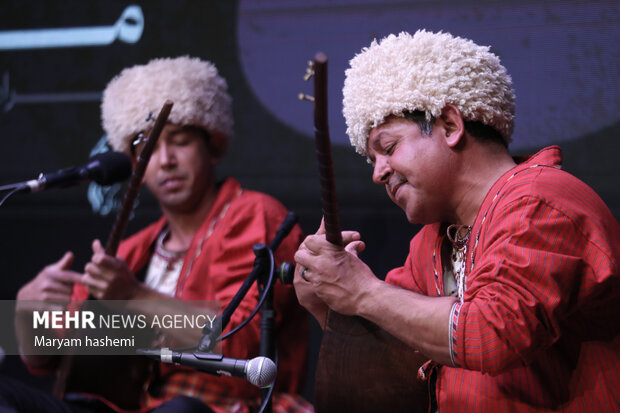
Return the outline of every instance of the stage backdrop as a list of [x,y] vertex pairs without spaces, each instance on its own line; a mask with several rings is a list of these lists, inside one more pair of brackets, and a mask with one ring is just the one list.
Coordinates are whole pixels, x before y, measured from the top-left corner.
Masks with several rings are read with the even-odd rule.
[[[371,183],[371,167],[349,147],[341,111],[343,75],[350,59],[375,38],[402,31],[443,30],[489,46],[498,54],[512,76],[517,97],[517,124],[511,149],[515,155],[526,154],[550,144],[560,144],[565,154],[565,168],[595,188],[616,215],[620,217],[618,134],[620,99],[620,50],[616,44],[620,31],[620,6],[617,1],[487,1],[461,0],[419,1],[339,0],[81,1],[4,0],[0,14],[0,185],[36,178],[37,174],[84,163],[90,155],[100,150],[104,137],[99,118],[100,94],[109,80],[124,68],[156,57],[190,55],[213,61],[227,80],[234,100],[235,133],[230,152],[220,165],[219,177],[236,176],[245,186],[272,194],[297,213],[305,232],[313,232],[320,221],[320,200],[313,139],[312,104],[297,99],[298,92],[312,94],[312,82],[303,82],[307,62],[320,50],[329,57],[329,113],[339,201],[343,227],[360,230],[369,247],[363,256],[380,277],[405,259],[408,241],[418,228],[407,223],[403,213],[387,199],[383,189]],[[18,289],[46,265],[58,259],[67,249],[76,252],[76,270],[89,260],[91,239],[106,239],[116,212],[98,188],[84,186],[11,197],[0,208],[2,275],[2,299],[13,299]],[[157,205],[143,192],[128,231],[132,232],[158,217]],[[18,361],[11,357],[0,367],[4,373],[27,378]],[[311,398],[311,384],[306,393]]]

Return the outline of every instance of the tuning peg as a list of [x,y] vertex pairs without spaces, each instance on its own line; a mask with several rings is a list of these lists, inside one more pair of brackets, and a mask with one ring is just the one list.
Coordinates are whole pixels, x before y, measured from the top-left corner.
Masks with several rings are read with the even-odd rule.
[[299,93],[298,95],[298,99],[301,100],[306,100],[312,102],[315,100],[313,96],[307,95],[303,93]]
[[305,80],[303,81],[308,81],[314,74],[314,62],[312,61],[308,61],[308,65],[306,69],[306,72],[303,79]]

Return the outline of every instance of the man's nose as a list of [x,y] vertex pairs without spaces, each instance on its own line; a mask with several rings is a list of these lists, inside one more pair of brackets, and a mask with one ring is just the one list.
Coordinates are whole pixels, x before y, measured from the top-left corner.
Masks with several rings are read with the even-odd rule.
[[161,166],[168,166],[174,164],[176,160],[175,154],[173,148],[165,142],[158,142],[158,143],[154,150],[155,152],[153,155],[157,156]]
[[373,171],[373,182],[377,184],[387,184],[388,181],[393,172],[392,168],[386,158],[382,156],[376,156],[375,163]]

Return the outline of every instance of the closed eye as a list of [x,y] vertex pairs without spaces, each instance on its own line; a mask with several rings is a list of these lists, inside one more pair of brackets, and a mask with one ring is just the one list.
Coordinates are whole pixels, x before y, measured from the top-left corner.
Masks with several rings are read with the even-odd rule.
[[191,141],[193,139],[186,134],[177,134],[172,138],[170,142],[174,145],[177,146],[184,146],[188,145]]

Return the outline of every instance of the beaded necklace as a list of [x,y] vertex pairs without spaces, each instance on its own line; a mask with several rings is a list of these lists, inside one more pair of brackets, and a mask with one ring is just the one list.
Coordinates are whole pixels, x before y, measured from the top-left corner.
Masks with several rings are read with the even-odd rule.
[[[453,258],[465,257],[461,264],[455,265],[455,277],[457,284],[457,296],[462,304],[467,278],[465,269],[467,268],[467,259],[469,259],[469,274],[473,271],[475,263],[475,252],[477,248],[482,230],[488,214],[492,210],[499,195],[504,186],[519,173],[529,169],[545,165],[534,164],[516,171],[506,178],[504,182],[498,188],[489,205],[486,209],[479,224],[475,226],[477,229],[472,248],[468,248],[472,227],[469,227],[466,235],[464,235],[459,239],[459,234],[464,226],[456,225],[449,225],[447,232],[447,236],[453,244]],[[441,245],[443,238],[440,238],[433,252],[433,268],[435,277],[437,294],[440,295],[441,291],[439,285],[439,274],[437,270],[436,259],[437,255],[437,247]],[[450,233],[452,227],[458,228],[455,232],[455,236],[451,236]],[[455,242],[459,244],[460,248],[455,245]]]
[[461,282],[464,276],[467,247],[468,241],[470,237],[472,226],[454,224],[447,227],[446,233],[447,237],[452,244],[451,257],[451,261],[453,269],[453,275],[457,287],[456,291],[444,291],[451,296],[455,294],[460,300],[463,296],[463,287],[464,283]]

